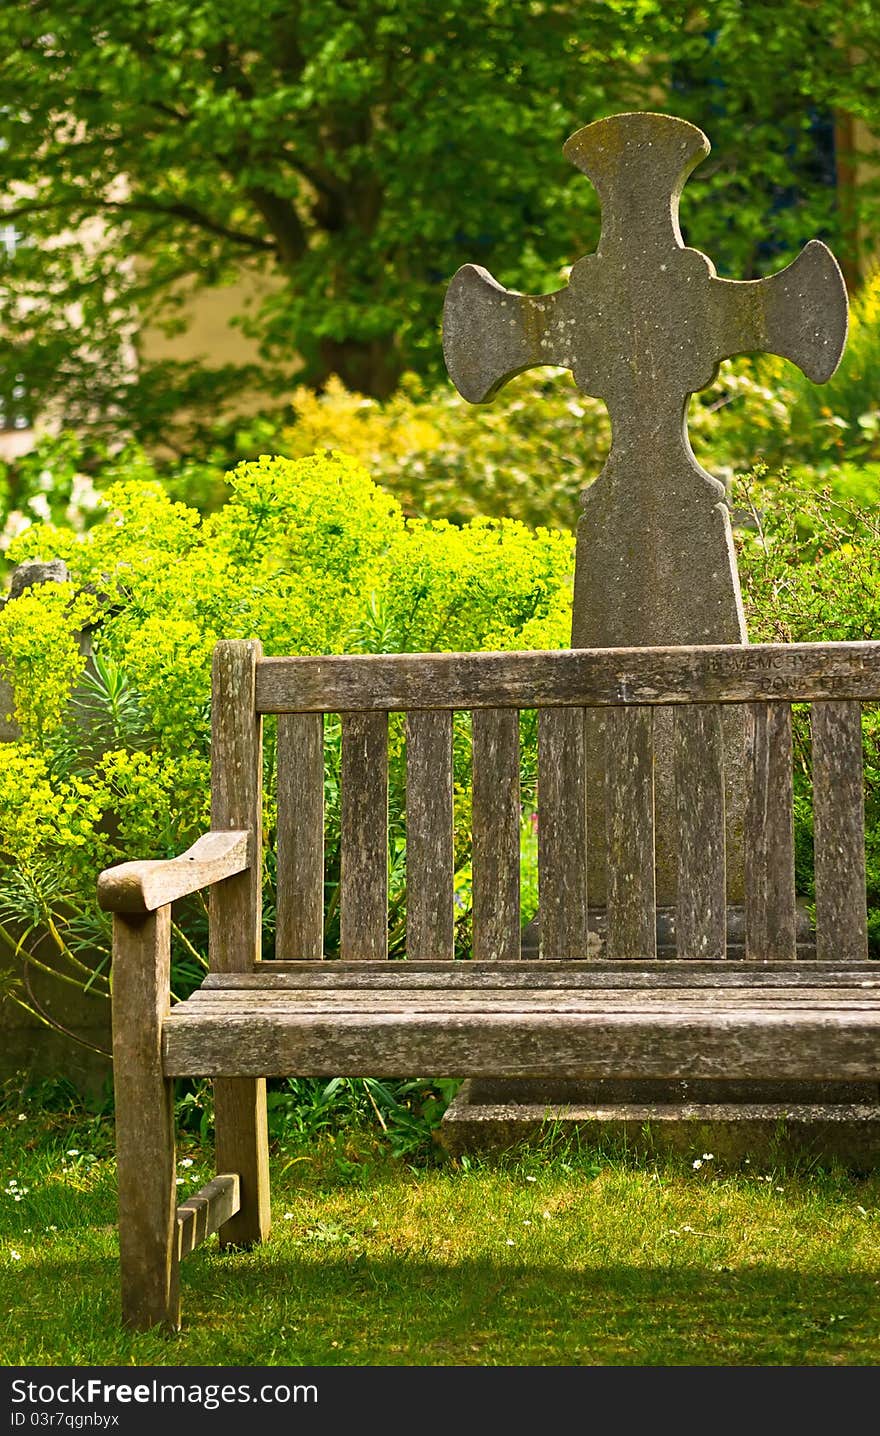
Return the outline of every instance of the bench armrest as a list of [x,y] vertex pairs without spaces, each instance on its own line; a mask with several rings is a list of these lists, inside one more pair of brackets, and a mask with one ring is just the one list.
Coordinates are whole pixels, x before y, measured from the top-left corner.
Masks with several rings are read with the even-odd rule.
[[98,877],[98,901],[102,909],[113,912],[135,914],[152,912],[179,898],[247,870],[250,865],[250,833],[246,831],[211,831],[200,837],[186,852],[174,859],[125,862],[103,871]]

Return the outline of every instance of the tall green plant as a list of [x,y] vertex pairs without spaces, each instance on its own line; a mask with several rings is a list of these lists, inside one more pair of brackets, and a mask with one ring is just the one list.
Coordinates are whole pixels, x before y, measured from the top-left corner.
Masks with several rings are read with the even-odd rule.
[[[476,520],[464,526],[406,520],[398,504],[352,460],[337,455],[243,463],[229,478],[229,502],[207,519],[150,483],[116,484],[106,492],[106,517],[83,534],[51,523],[30,529],[14,543],[13,558],[61,557],[68,564],[72,581],[33,589],[0,610],[0,651],[15,692],[21,740],[9,747],[0,774],[0,936],[17,956],[53,968],[61,980],[107,991],[108,937],[107,917],[95,906],[95,882],[99,869],[125,857],[168,857],[182,850],[208,824],[210,665],[217,639],[260,637],[268,654],[560,646],[568,637],[572,548],[569,536],[508,521]],[[405,918],[405,779],[401,725],[394,722],[390,742],[390,946],[393,954],[402,949]],[[327,932],[330,951],[338,934],[339,724],[327,720]],[[198,899],[181,908],[174,925],[174,991],[189,991],[205,967],[205,908]],[[470,790],[469,731],[462,721],[456,729],[455,768],[460,945],[466,946],[469,917],[464,829]],[[272,724],[267,727],[265,788],[266,952],[273,953],[276,797]],[[75,638],[84,621],[93,623],[94,659],[88,668]]]

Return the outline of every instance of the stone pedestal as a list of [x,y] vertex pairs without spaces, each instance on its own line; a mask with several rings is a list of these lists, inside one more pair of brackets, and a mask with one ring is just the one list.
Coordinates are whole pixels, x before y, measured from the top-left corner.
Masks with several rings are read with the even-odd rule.
[[836,1160],[858,1174],[880,1167],[880,1101],[859,1101],[860,1093],[845,1084],[826,1084],[806,1092],[801,1084],[792,1084],[797,1090],[787,1091],[779,1084],[748,1084],[748,1089],[734,1084],[638,1084],[612,1092],[575,1083],[577,1091],[567,1090],[562,1083],[533,1086],[527,1096],[517,1084],[465,1082],[440,1126],[441,1145],[452,1155],[508,1150],[523,1141],[563,1142],[572,1138],[607,1148],[619,1147],[651,1157],[672,1153],[693,1161],[710,1151],[715,1162],[729,1167],[749,1163],[752,1170],[793,1159]]

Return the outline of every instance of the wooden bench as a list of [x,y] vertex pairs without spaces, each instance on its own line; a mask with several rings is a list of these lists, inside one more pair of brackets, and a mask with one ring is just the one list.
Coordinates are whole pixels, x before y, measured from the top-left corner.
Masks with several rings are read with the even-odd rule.
[[[870,1080],[880,1079],[880,975],[867,959],[860,701],[880,699],[880,643],[263,659],[258,642],[222,642],[215,651],[212,712],[212,830],[177,860],[125,863],[101,874],[99,901],[114,914],[113,1004],[123,1316],[134,1327],[179,1321],[178,1269],[181,1257],[215,1229],[226,1246],[260,1243],[269,1231],[265,1078],[288,1075],[331,1075]],[[751,752],[746,824],[746,960],[726,960],[721,704],[745,704]],[[652,716],[655,705],[673,706],[679,869],[676,960],[655,960]],[[587,961],[583,709],[607,708],[607,943],[603,960]],[[811,702],[815,830],[816,961],[796,961],[791,702]],[[387,714],[407,714],[407,961],[387,963]],[[453,841],[452,720],[455,709],[472,713],[473,961],[453,961]],[[215,1078],[217,1179],[177,1207],[172,1082],[178,1076]],[[538,709],[540,961],[520,961],[520,790],[518,710]],[[342,715],[341,953],[323,962],[323,716],[325,712]],[[193,996],[169,1009],[170,905],[174,899],[210,886],[210,973]],[[278,714],[277,962],[260,963],[262,715]]]

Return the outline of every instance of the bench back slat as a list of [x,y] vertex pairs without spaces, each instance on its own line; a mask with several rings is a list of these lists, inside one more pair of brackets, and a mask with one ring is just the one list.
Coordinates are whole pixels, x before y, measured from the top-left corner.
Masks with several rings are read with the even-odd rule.
[[791,704],[777,701],[747,704],[747,735],[750,779],[746,805],[744,838],[746,957],[785,960],[797,958],[794,856]]
[[342,712],[341,797],[340,947],[342,960],[381,960],[387,958],[388,814],[388,721],[386,712]]
[[678,875],[677,880],[676,939],[678,956],[694,959],[723,959],[726,955],[726,898],[724,765],[721,711],[717,705],[695,705],[674,710],[673,752]]
[[454,954],[453,857],[453,724],[450,710],[412,712],[406,718],[406,852],[407,874],[406,944],[408,957],[418,960],[452,960]]
[[587,855],[584,729],[584,710],[580,708],[543,708],[538,711],[538,882],[540,922],[540,958],[554,960],[579,960],[587,952]]
[[222,641],[215,646],[212,671],[212,718],[211,823],[213,831],[244,830],[252,832],[249,869],[210,888],[209,965],[214,972],[248,971],[261,956],[262,880],[261,861],[262,767],[262,718],[255,710],[255,676],[262,649],[259,642]]
[[829,701],[813,703],[811,717],[814,800],[814,827],[817,957],[845,961],[868,959],[867,930],[862,734],[860,705],[856,702]]
[[472,714],[472,946],[475,961],[518,960],[521,954],[520,911],[520,771],[519,714],[515,708],[477,709]]
[[656,955],[654,828],[653,713],[646,707],[617,708],[609,708],[606,725],[605,763],[606,773],[607,930],[606,954],[609,959],[639,958],[651,961]]
[[[321,714],[338,712],[342,719],[340,941],[342,959],[361,961],[388,957],[388,714],[407,714],[407,956],[414,962],[451,959],[455,941],[452,737],[455,711],[470,712],[473,762],[472,818],[473,956],[479,962],[520,959],[520,710],[538,710],[538,875],[542,959],[582,960],[588,952],[588,862],[591,841],[603,844],[607,863],[605,960],[650,962],[656,953],[653,713],[657,706],[672,708],[673,815],[678,865],[677,952],[685,960],[726,958],[724,705],[743,705],[749,752],[744,834],[746,957],[759,961],[791,961],[798,956],[794,864],[792,701],[812,703],[818,955],[823,959],[864,959],[867,947],[860,704],[880,698],[880,643],[839,643],[513,653],[345,656],[261,660],[247,644],[219,645],[215,678],[215,824],[228,827],[233,809],[222,793],[247,779],[253,790],[235,824],[259,831],[253,756],[262,711],[280,713],[278,955],[311,958],[321,955],[322,833]],[[211,959],[218,970],[238,969],[256,946],[235,921],[237,937],[219,936]],[[592,762],[603,768],[606,831],[597,835],[587,829],[585,789]],[[602,754],[586,749],[601,708]],[[240,702],[252,703],[246,721],[230,712]],[[235,891],[235,879],[215,899],[228,904]],[[234,649],[242,674],[226,673]],[[248,934],[255,909],[249,887]]]
[[296,953],[300,959],[318,960],[323,957],[324,892],[324,722],[322,714],[279,714],[277,738],[277,803],[278,809],[276,851],[277,856],[276,947],[279,952]]

